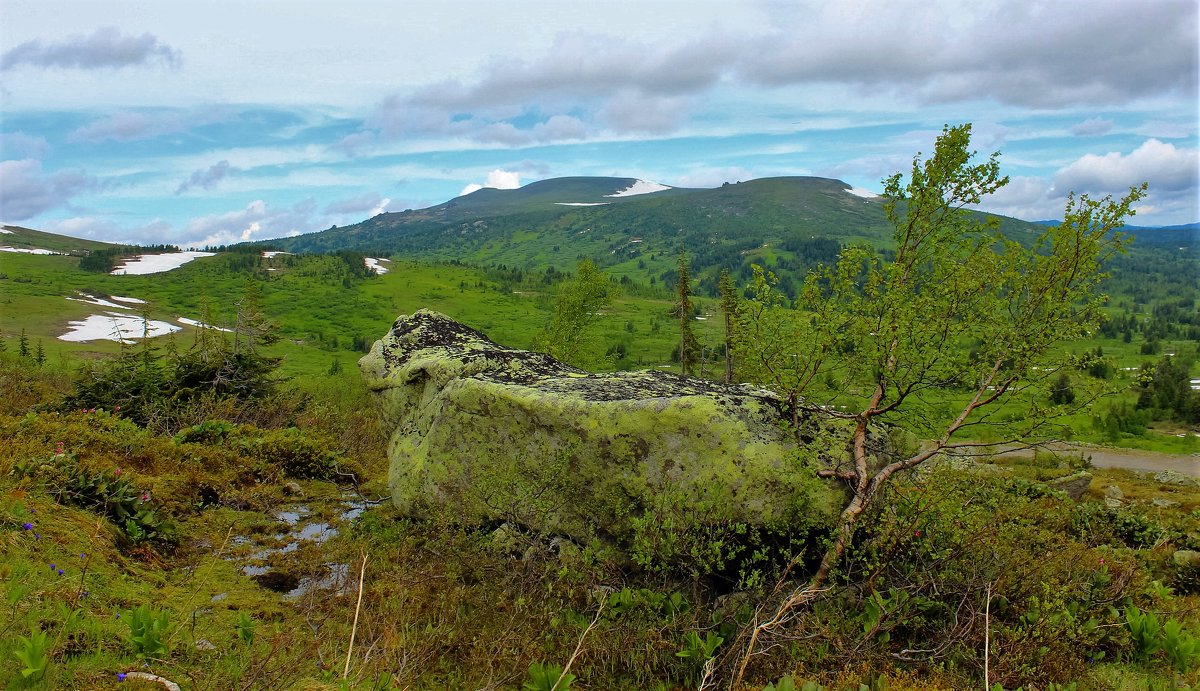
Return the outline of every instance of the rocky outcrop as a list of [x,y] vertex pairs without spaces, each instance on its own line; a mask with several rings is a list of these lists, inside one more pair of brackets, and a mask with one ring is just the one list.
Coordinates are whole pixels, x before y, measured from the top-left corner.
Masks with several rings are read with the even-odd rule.
[[771,392],[745,386],[726,386],[656,371],[591,374],[541,354],[499,346],[478,332],[437,313],[423,310],[401,318],[358,364],[391,434],[389,484],[395,504],[410,515],[425,516],[446,508],[465,521],[507,522],[542,532],[566,535],[586,544],[595,539],[625,544],[668,539],[663,532],[737,523],[759,526],[811,524],[833,518],[846,498],[839,484],[816,479],[812,467],[844,455],[846,438],[826,419],[804,418],[797,433],[785,428],[784,403]]
[[1070,475],[1054,479],[1047,483],[1051,488],[1065,492],[1070,499],[1078,501],[1082,498],[1083,494],[1089,489],[1093,479],[1092,475],[1084,470]]

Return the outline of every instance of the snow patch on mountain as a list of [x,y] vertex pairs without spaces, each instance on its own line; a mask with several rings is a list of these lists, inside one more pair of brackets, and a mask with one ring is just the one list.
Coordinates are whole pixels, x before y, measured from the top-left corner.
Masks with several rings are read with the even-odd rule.
[[613,194],[605,195],[607,197],[626,197],[652,193],[670,189],[671,187],[655,182],[637,179],[634,184]]

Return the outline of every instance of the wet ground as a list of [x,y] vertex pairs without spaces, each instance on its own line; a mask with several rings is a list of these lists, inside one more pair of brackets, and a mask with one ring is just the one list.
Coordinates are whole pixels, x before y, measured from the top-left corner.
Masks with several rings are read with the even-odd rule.
[[315,570],[310,559],[301,559],[301,553],[316,549],[343,530],[368,507],[369,503],[355,494],[331,498],[316,498],[282,506],[271,513],[277,522],[269,531],[257,530],[234,536],[224,558],[239,563],[241,572],[266,588],[283,594],[286,599],[296,599],[315,591],[329,591],[334,594],[348,592],[354,585],[346,581],[350,569],[346,563],[321,562]]

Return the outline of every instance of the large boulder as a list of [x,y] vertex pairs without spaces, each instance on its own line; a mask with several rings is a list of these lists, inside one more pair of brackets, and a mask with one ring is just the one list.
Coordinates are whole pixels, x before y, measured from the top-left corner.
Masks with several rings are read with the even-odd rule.
[[[626,546],[673,539],[668,534],[720,526],[809,526],[830,521],[843,506],[845,492],[837,482],[818,480],[812,470],[845,456],[846,436],[826,416],[804,415],[799,430],[789,429],[785,403],[770,391],[744,386],[727,386],[656,371],[591,374],[542,354],[502,347],[474,330],[435,312],[423,310],[401,318],[358,364],[391,433],[389,483],[395,505],[412,516],[426,516],[447,509],[463,521],[516,524],[535,531],[565,535],[585,544],[597,539]],[[659,543],[649,551],[667,549]]]

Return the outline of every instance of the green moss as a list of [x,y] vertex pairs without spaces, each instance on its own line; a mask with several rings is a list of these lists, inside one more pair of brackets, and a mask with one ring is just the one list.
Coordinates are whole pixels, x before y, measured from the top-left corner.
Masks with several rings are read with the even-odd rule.
[[422,312],[400,321],[360,364],[370,389],[375,392],[387,427],[394,430],[389,448],[389,483],[396,506],[418,517],[444,510],[467,522],[510,521],[542,532],[565,534],[584,544],[603,538],[624,545],[672,542],[661,536],[646,540],[637,536],[647,525],[667,525],[678,535],[695,534],[713,526],[771,526],[823,524],[833,518],[845,500],[842,488],[816,479],[814,468],[833,453],[797,444],[796,438],[820,439],[830,452],[846,442],[827,421],[806,420],[799,435],[784,426],[779,401],[766,391],[726,386],[652,371],[590,375],[537,354],[503,348],[435,313]]

